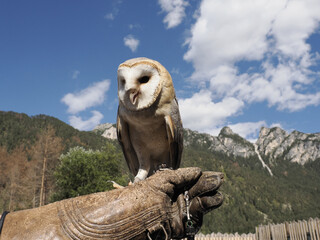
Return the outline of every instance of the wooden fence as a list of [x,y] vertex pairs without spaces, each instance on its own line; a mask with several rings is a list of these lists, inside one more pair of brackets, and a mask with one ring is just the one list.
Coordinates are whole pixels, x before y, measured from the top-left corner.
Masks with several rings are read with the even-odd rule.
[[305,220],[301,221],[287,222],[281,224],[277,224],[261,225],[256,228],[256,233],[243,234],[239,235],[238,233],[233,234],[229,234],[215,233],[205,235],[201,234],[196,235],[195,239],[198,240],[289,240],[320,240],[320,220],[317,218],[313,219]]
[[213,233],[205,235],[201,234],[196,235],[195,240],[256,240],[256,238],[255,234],[250,233],[248,234],[243,234],[239,235],[238,233],[232,234],[231,234]]

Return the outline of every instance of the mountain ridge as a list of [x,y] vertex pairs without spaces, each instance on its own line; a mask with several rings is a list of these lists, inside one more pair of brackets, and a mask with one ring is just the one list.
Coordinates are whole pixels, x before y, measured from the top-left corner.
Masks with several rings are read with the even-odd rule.
[[[307,162],[314,161],[320,158],[320,133],[304,133],[296,131],[289,133],[278,127],[270,128],[262,127],[259,134],[259,137],[255,143],[250,142],[236,133],[234,133],[230,127],[227,126],[222,128],[218,136],[213,136],[206,133],[200,133],[196,131],[188,129],[184,129],[184,145],[188,146],[189,142],[197,135],[203,137],[197,140],[199,144],[207,145],[209,150],[213,152],[220,152],[232,156],[248,158],[253,156],[257,156],[263,165],[270,173],[270,166],[274,165],[279,158],[303,165]],[[99,125],[95,128],[95,132],[99,131],[103,132],[101,135],[107,138],[116,139],[116,129],[114,124],[107,123]]]

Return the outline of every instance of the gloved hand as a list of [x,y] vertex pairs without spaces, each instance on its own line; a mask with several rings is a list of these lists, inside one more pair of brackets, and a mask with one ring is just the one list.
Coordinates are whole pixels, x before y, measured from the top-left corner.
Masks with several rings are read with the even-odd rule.
[[[172,209],[167,212],[171,215],[167,223],[162,225],[166,227],[153,232],[151,238],[152,239],[179,239],[191,236],[198,232],[201,227],[204,214],[218,207],[222,204],[223,198],[222,194],[217,191],[223,181],[223,174],[218,172],[201,172],[199,168],[185,168],[170,172],[160,173],[154,177],[154,181],[149,177],[150,184],[154,184],[161,191],[166,193],[171,200],[164,201],[165,208]],[[159,182],[158,178],[163,180],[160,185],[156,183]],[[187,205],[189,202],[189,211],[187,211]],[[172,186],[174,190],[172,193]]]
[[[40,239],[44,240],[55,239],[104,239],[113,240],[146,239],[167,239],[174,238],[179,239],[186,236],[188,229],[187,224],[192,224],[192,231],[197,232],[201,226],[203,214],[221,205],[222,201],[222,195],[215,191],[221,185],[223,177],[222,173],[203,172],[198,168],[184,168],[176,170],[161,170],[145,180],[134,184],[125,188],[68,199],[38,208],[10,213],[7,215],[0,239]],[[190,219],[188,221],[186,201],[183,194],[188,190]]]
[[124,188],[111,191],[103,194],[91,195],[64,202],[60,206],[60,212],[61,218],[65,231],[71,236],[76,236],[76,239],[97,239],[94,237],[105,239],[169,239],[174,238],[178,239],[186,237],[187,232],[187,214],[186,202],[184,198],[185,191],[188,191],[190,206],[190,216],[195,233],[200,229],[202,222],[203,214],[219,206],[223,201],[222,195],[216,192],[217,188],[221,185],[223,177],[222,173],[206,172],[202,173],[199,168],[184,168],[176,170],[160,170],[145,180]]

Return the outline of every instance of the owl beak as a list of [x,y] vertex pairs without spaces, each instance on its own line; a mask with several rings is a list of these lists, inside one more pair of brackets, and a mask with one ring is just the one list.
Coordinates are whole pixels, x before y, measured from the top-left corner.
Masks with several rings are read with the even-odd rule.
[[137,101],[139,93],[140,92],[136,90],[132,90],[134,91],[131,91],[129,97],[132,104],[135,105]]

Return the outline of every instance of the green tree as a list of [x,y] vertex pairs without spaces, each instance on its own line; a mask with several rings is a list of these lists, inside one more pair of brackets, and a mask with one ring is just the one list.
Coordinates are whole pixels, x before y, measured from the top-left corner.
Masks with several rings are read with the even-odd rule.
[[56,185],[57,189],[55,193],[52,197],[52,201],[56,201],[72,197],[98,192],[110,190],[113,188],[110,180],[115,181],[120,184],[127,184],[128,177],[122,174],[121,167],[121,155],[116,151],[114,146],[108,144],[102,151],[98,150],[86,150],[81,147],[76,147],[69,150],[69,152],[60,156],[60,163],[56,169],[54,175],[56,179]]

